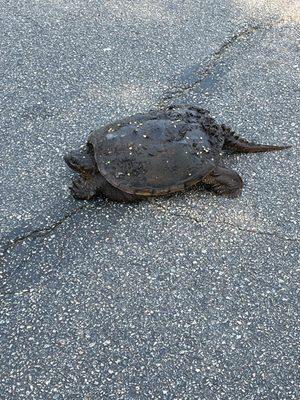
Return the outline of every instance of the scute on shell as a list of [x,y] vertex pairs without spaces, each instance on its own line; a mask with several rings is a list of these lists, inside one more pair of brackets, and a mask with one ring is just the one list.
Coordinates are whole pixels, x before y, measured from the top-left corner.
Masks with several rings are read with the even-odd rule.
[[209,115],[207,111],[196,107],[175,106],[162,110],[153,110],[148,113],[135,115],[105,126],[91,133],[87,142],[93,147],[95,159],[100,173],[114,186],[128,193],[137,194],[146,196],[164,194],[182,190],[197,183],[215,167],[223,144],[222,135],[222,130]]

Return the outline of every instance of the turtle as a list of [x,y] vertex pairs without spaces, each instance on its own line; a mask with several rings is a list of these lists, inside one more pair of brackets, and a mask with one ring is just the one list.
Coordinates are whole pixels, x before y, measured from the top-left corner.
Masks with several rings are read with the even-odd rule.
[[104,126],[91,132],[88,137],[86,144],[64,156],[65,161],[69,167],[79,173],[80,177],[74,181],[70,188],[72,195],[77,199],[88,200],[101,196],[117,202],[133,202],[155,196],[163,196],[182,191],[200,183],[203,187],[212,191],[218,195],[224,195],[234,198],[240,195],[244,182],[237,172],[226,167],[222,163],[222,156],[226,150],[236,153],[250,153],[274,151],[286,149],[292,146],[265,145],[253,143],[240,137],[230,128],[223,124],[218,124],[209,111],[194,105],[172,105],[143,113],[139,113]]

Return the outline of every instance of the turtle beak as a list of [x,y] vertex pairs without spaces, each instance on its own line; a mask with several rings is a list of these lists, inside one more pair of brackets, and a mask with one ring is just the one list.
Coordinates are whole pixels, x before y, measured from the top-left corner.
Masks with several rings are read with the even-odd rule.
[[75,155],[73,154],[76,152],[70,152],[64,156],[64,160],[69,167],[79,173],[80,167],[78,163]]

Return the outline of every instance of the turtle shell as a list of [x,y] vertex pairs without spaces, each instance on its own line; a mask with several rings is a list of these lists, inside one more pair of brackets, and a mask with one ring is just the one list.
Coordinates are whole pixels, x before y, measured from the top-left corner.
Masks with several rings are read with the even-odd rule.
[[214,169],[219,156],[221,144],[207,131],[207,111],[200,109],[172,109],[152,111],[147,114],[138,114],[120,121],[110,124],[92,132],[89,137],[88,142],[93,147],[95,159],[99,170],[109,183],[125,192],[145,196],[161,195],[183,190],[197,183]]

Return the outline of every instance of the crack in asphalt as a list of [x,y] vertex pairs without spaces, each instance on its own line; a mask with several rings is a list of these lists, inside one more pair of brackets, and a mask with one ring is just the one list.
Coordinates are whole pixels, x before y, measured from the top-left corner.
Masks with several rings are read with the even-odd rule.
[[[228,221],[215,219],[216,220],[206,220],[204,221],[194,216],[186,214],[182,214],[177,212],[171,212],[168,214],[182,218],[188,219],[198,224],[215,224],[219,226],[223,226],[225,225],[243,232],[249,233],[257,235],[271,236],[283,240],[291,242],[299,242],[300,238],[294,237],[290,237],[284,236],[274,231],[272,232],[268,231],[258,230],[254,228],[245,228]],[[154,204],[154,208],[162,209],[165,211],[169,211],[169,208],[164,206],[161,204]]]
[[[211,73],[213,69],[217,64],[221,57],[226,51],[229,48],[242,37],[246,37],[259,30],[268,29],[273,27],[283,21],[277,20],[271,23],[267,24],[262,24],[250,26],[243,30],[235,34],[229,39],[222,44],[218,50],[213,53],[209,62],[206,66],[203,71],[198,72],[200,78],[190,85],[185,86],[177,89],[174,92],[162,98],[161,103],[172,99],[176,96],[178,97],[195,86],[200,83]],[[52,224],[51,226],[34,230],[28,233],[10,240],[4,245],[4,249],[1,254],[0,259],[2,258],[5,253],[15,246],[20,242],[28,238],[33,237],[37,237],[46,236],[50,232],[54,230],[63,223],[69,218],[78,212],[82,209],[87,207],[86,205],[82,205],[69,213],[65,214],[65,216]]]
[[[250,36],[257,31],[261,31],[270,29],[283,22],[283,19],[277,19],[268,23],[258,24],[249,26],[239,32],[234,34],[227,40],[214,52],[212,54],[206,64],[203,68],[199,67],[199,71],[195,73],[199,78],[192,83],[182,86],[176,87],[162,98],[159,104],[160,107],[166,106],[169,102],[169,101],[181,96],[203,82],[213,71],[219,62],[224,53],[229,49],[236,43],[242,39]],[[203,61],[202,65],[206,63]]]
[[[1,264],[3,263],[6,255],[8,253],[13,249],[20,243],[28,239],[34,239],[47,236],[54,232],[57,228],[63,224],[69,219],[80,212],[82,210],[90,207],[90,205],[84,204],[67,213],[61,218],[53,223],[52,225],[44,227],[45,228],[36,229],[23,235],[10,240],[3,245],[3,249],[0,258]],[[21,267],[17,267],[12,273],[5,277],[10,279],[16,275],[20,268]],[[0,287],[0,295],[15,294],[13,293],[2,291],[5,287],[5,283],[4,285]]]
[[[213,220],[202,220],[197,217],[190,215],[177,212],[170,212],[170,208],[161,204],[157,204],[151,202],[149,206],[155,209],[163,210],[168,212],[170,216],[174,216],[185,219],[189,220],[197,224],[207,225],[208,224],[214,224],[221,227],[227,226],[233,229],[236,229],[243,232],[258,235],[274,237],[278,239],[290,242],[299,242],[300,238],[289,237],[281,235],[277,232],[274,232],[259,230],[252,228],[245,228],[228,221],[215,219]],[[42,237],[47,235],[54,231],[68,219],[75,215],[83,209],[88,208],[88,205],[82,205],[76,209],[71,212],[67,214],[61,219],[52,225],[46,228],[38,230],[33,231],[30,233],[14,240],[11,246],[16,246],[20,242],[28,238],[35,237]],[[21,290],[20,292],[8,290],[2,290],[6,287],[4,286],[0,287],[0,298],[6,296],[11,296],[29,294],[32,290],[32,288],[26,289]],[[7,278],[12,278],[18,272],[19,268],[18,268]]]
[[[267,24],[266,23],[249,26],[245,29],[233,35],[220,46],[211,56],[205,67],[197,73],[198,78],[193,83],[176,88],[172,91],[171,91],[162,98],[159,104],[161,107],[166,105],[167,102],[181,96],[203,82],[213,71],[223,55],[229,49],[236,43],[243,38],[250,37],[254,32],[270,29],[284,21],[280,19],[276,19]],[[37,229],[23,235],[10,240],[4,244],[0,257],[0,261],[4,259],[5,255],[13,249],[20,243],[28,239],[33,238],[46,237],[54,231],[67,220],[86,208],[90,208],[90,205],[84,204],[70,212],[66,213],[62,218],[56,221],[52,225]],[[245,232],[261,235],[273,236],[286,241],[295,242],[299,241],[300,239],[283,236],[275,232],[262,231],[254,229],[244,228],[233,223],[224,220],[222,221],[215,220],[205,222],[214,223],[218,225],[226,225],[232,228]],[[171,213],[169,214],[183,218],[187,218],[197,223],[205,223],[194,216],[177,213]],[[169,209],[161,205],[156,205],[156,208],[167,210]],[[18,270],[16,270],[8,277],[10,278],[16,274]],[[2,295],[6,292],[0,292]]]
[[[57,228],[65,223],[69,219],[76,215],[82,210],[96,208],[90,204],[84,204],[67,213],[61,218],[53,223],[52,225],[44,227],[45,228],[36,229],[23,235],[10,240],[3,246],[4,248],[1,253],[0,259],[1,263],[4,261],[5,255],[13,249],[20,243],[28,239],[34,239],[42,237],[46,237],[53,233]],[[17,295],[21,295],[30,293],[31,288],[22,290],[23,291],[17,292],[8,290],[4,290],[6,285],[0,286],[0,298],[6,296],[10,295],[12,296]],[[10,279],[17,274],[21,267],[19,266],[7,276],[3,279]]]
[[54,222],[52,225],[48,226],[38,229],[36,229],[23,235],[10,240],[3,245],[3,248],[2,253],[0,259],[4,257],[7,252],[8,252],[18,244],[23,241],[29,238],[36,238],[46,236],[53,232],[54,231],[67,220],[76,214],[83,209],[89,207],[85,204],[67,213],[60,219]]

